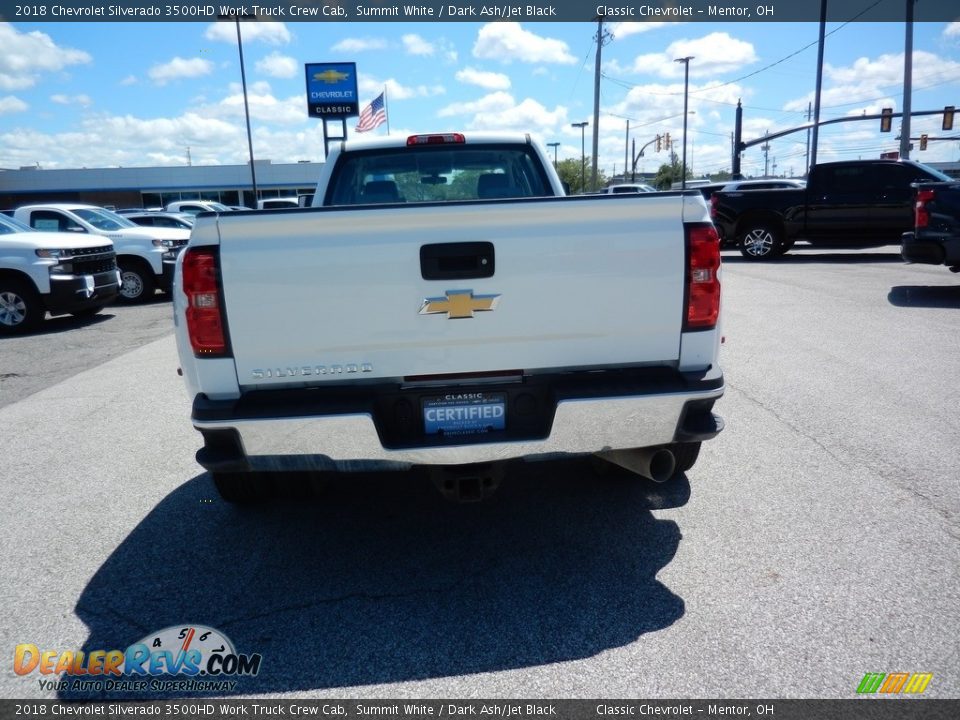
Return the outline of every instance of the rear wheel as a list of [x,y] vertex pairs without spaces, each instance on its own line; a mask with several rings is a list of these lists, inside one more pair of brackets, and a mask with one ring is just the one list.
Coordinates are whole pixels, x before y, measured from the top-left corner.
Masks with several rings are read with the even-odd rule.
[[764,260],[783,255],[789,248],[784,242],[782,229],[768,222],[758,221],[748,224],[740,236],[739,245],[741,254],[749,260]]
[[6,334],[10,335],[29,331],[37,327],[42,320],[46,311],[37,292],[27,282],[14,278],[0,279],[0,334]]
[[143,302],[153,297],[156,287],[156,283],[152,270],[144,261],[126,259],[118,262],[121,278],[121,284],[118,299],[125,303],[134,303]]
[[240,505],[250,505],[262,502],[270,498],[273,488],[270,476],[264,473],[252,472],[212,472],[212,479],[221,498],[227,502]]

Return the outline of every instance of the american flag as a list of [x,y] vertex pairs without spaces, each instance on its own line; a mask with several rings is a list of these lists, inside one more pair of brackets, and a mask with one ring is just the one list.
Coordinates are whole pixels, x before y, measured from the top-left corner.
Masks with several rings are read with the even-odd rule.
[[358,132],[366,132],[374,129],[386,121],[386,113],[384,101],[384,94],[382,93],[364,108],[359,117],[355,130]]

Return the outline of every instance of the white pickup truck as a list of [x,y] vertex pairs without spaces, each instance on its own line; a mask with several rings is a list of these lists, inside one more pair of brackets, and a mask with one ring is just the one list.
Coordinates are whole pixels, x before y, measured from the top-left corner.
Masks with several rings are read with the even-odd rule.
[[543,149],[524,135],[447,133],[349,142],[333,148],[321,174],[312,208],[201,215],[179,263],[174,290],[176,336],[183,376],[193,402],[192,421],[205,440],[196,458],[210,472],[221,496],[231,502],[255,502],[268,494],[271,472],[291,469],[344,471],[429,466],[444,493],[462,500],[479,499],[494,489],[502,461],[594,454],[661,482],[690,469],[703,442],[723,429],[712,408],[725,389],[719,364],[720,264],[718,238],[701,195],[697,192],[567,197]]
[[129,303],[141,302],[153,297],[158,286],[167,293],[171,288],[177,256],[187,244],[190,231],[181,229],[139,226],[122,216],[97,206],[72,203],[57,203],[24,206],[14,210],[14,218],[38,230],[65,232],[101,236],[111,242],[115,248],[122,279],[118,300]]
[[65,233],[36,231],[14,219],[0,213],[0,336],[28,332],[36,328],[48,312],[52,315],[72,314],[79,317],[90,317],[116,298],[120,282],[114,249],[109,241],[99,237],[79,236]]

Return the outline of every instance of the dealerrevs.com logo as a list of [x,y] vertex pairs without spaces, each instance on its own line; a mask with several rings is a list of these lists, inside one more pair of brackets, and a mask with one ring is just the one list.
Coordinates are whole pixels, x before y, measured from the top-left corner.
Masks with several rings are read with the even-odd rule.
[[900,673],[866,673],[857,688],[857,694],[872,694],[876,693],[891,694],[923,694],[933,677],[933,673]]
[[124,692],[231,691],[237,686],[236,677],[255,676],[260,672],[261,654],[237,654],[232,642],[220,631],[200,625],[173,626],[147,636],[123,650],[64,651],[42,650],[35,644],[25,643],[16,646],[14,654],[14,672],[21,676],[39,675],[38,681],[42,689],[55,691],[90,692],[115,691]]

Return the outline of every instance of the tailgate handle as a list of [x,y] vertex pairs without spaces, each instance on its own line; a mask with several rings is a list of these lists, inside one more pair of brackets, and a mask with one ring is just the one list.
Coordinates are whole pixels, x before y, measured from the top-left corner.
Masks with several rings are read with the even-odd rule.
[[453,280],[487,278],[493,276],[495,268],[494,245],[489,242],[463,242],[461,243],[442,243],[423,245],[420,249],[420,264],[422,278],[426,280]]

